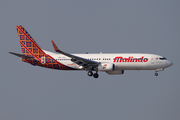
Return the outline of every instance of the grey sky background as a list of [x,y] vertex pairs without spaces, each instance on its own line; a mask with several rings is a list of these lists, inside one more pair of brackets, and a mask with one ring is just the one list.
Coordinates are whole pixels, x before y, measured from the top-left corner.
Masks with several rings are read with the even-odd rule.
[[[0,68],[0,120],[94,120],[180,120],[180,77],[179,72],[180,64],[179,60],[180,44],[180,0],[128,0],[124,1],[116,0],[52,0],[0,0],[0,53],[1,57]],[[96,53],[100,52],[107,53],[150,53],[162,55],[175,64],[161,73],[160,71],[158,77],[154,77],[154,71],[125,71],[125,75],[109,75],[99,72],[100,77],[96,79],[87,76],[87,73],[83,71],[60,71],[33,66],[29,64],[20,61],[18,57],[8,54],[9,51],[21,53],[20,45],[16,29],[16,25],[23,25],[40,46],[42,48],[54,52],[52,45],[50,40],[54,40],[60,49],[69,53]]]

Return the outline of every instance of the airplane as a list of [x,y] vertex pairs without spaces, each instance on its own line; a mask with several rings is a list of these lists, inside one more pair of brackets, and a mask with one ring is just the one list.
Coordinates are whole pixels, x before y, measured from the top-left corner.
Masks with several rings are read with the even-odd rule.
[[99,76],[98,72],[105,72],[110,75],[123,75],[125,70],[155,70],[155,76],[159,76],[157,72],[162,71],[166,68],[172,66],[173,64],[174,63],[168,60],[164,57],[159,55],[143,53],[110,53],[88,54],[90,53],[82,54],[70,54],[62,51],[58,49],[57,45],[52,41],[51,41],[54,48],[54,50],[58,53],[55,53],[41,49],[39,46],[22,25],[18,25],[16,26],[22,52],[22,54],[12,52],[8,52],[19,57],[24,62],[30,63],[31,64],[37,66],[59,70],[82,70],[87,71],[87,75],[89,76],[93,76],[94,78],[98,78]]

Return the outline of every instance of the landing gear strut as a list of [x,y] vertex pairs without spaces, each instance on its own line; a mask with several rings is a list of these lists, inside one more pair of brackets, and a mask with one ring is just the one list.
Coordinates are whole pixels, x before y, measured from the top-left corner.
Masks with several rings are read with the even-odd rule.
[[156,69],[155,74],[153,75],[158,76],[158,73],[157,72],[165,70],[162,68],[160,69]]

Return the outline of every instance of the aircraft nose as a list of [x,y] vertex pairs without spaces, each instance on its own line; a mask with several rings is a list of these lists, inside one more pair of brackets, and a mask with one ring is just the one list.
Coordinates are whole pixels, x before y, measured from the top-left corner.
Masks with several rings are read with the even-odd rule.
[[173,64],[174,63],[170,61],[170,65],[172,66]]
[[167,64],[169,68],[171,66],[173,65],[173,62],[170,61],[169,60]]

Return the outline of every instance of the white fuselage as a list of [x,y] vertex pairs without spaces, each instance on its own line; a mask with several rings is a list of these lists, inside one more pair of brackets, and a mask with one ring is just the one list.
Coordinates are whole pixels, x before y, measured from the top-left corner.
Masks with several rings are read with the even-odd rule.
[[[172,65],[172,62],[169,61],[165,59],[161,59],[165,57],[163,57],[158,55],[152,54],[134,53],[115,53],[111,54],[71,54],[73,55],[81,57],[89,60],[96,61],[100,63],[111,63],[115,65],[115,70],[152,70],[163,69],[168,67]],[[52,57],[61,63],[71,68],[78,69],[82,69],[80,66],[71,61],[71,58],[68,57],[61,54],[58,54],[47,51],[45,51],[47,55],[48,54],[52,56]]]

